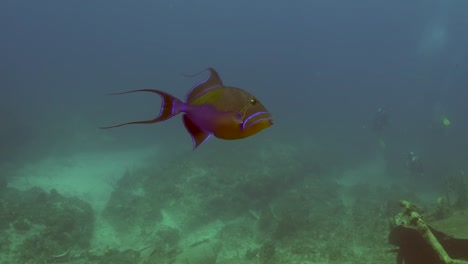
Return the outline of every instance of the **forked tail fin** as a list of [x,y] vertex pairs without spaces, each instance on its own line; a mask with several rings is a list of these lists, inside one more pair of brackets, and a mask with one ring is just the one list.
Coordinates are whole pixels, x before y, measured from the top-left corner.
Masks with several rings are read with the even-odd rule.
[[171,95],[165,92],[159,90],[147,89],[138,89],[140,90],[135,90],[124,92],[110,94],[113,95],[118,95],[137,92],[148,92],[155,93],[161,96],[162,100],[161,110],[159,114],[155,119],[148,120],[129,122],[112,126],[102,127],[100,129],[105,129],[114,128],[126,125],[133,124],[149,124],[158,122],[166,120],[180,113],[183,105],[183,102]]

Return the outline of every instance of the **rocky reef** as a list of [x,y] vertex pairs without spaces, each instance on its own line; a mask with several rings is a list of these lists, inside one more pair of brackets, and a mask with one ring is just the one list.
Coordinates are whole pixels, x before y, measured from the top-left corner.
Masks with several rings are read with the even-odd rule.
[[[257,154],[245,155],[245,151],[233,151],[229,157],[206,154],[188,155],[156,164],[150,162],[117,175],[110,184],[108,200],[99,203],[104,210],[94,212],[89,203],[76,198],[66,196],[55,190],[47,191],[36,187],[23,191],[8,187],[6,180],[0,182],[0,263],[141,264],[283,264],[306,263],[395,263],[395,255],[388,253],[389,220],[401,211],[397,201],[402,198],[420,203],[415,194],[397,185],[383,186],[362,182],[343,182],[333,166],[321,161],[319,156],[308,155],[287,145],[274,144]],[[467,180],[462,173],[447,181],[447,195],[441,189],[442,197],[430,205],[424,215],[431,221],[443,221],[451,216],[459,215],[456,210],[464,207],[466,200],[466,188],[459,186]]]
[[89,247],[94,227],[94,212],[89,204],[77,198],[65,197],[55,190],[47,192],[39,188],[33,188],[23,191],[7,187],[0,192],[0,255],[3,263],[51,263],[62,261],[70,256],[72,252],[86,251]]
[[[388,231],[388,219],[399,209],[392,204],[401,193],[393,189],[377,188],[364,184],[344,188],[328,175],[327,168],[314,161],[304,161],[302,154],[290,148],[276,145],[273,150],[253,162],[241,157],[235,157],[236,162],[214,157],[207,159],[196,156],[171,161],[160,167],[150,166],[128,172],[118,181],[104,211],[104,217],[119,232],[137,231],[147,243],[147,247],[134,249],[140,253],[133,263],[161,264],[180,263],[199,264],[204,263],[233,264],[344,263],[369,262],[391,263],[391,255],[385,253],[388,243],[385,236]],[[207,227],[212,231],[191,236],[191,234]],[[342,196],[346,191],[353,204],[345,203]],[[201,253],[206,259],[194,256]]]

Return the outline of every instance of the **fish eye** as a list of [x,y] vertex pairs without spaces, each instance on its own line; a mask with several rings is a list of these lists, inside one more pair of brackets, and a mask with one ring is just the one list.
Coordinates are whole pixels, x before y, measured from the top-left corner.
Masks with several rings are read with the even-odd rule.
[[250,104],[253,105],[254,105],[259,101],[255,98],[251,98],[250,100]]

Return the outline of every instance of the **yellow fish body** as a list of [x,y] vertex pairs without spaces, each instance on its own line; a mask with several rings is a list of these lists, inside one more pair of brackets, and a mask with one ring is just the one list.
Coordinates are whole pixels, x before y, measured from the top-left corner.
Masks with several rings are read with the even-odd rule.
[[272,125],[273,123],[272,115],[258,99],[244,90],[236,87],[225,86],[215,69],[207,68],[210,74],[207,79],[195,85],[188,93],[184,102],[173,96],[165,92],[159,90],[147,89],[134,90],[115,94],[114,95],[138,92],[151,92],[160,95],[162,99],[161,109],[158,117],[151,120],[138,121],[125,123],[113,126],[103,127],[103,129],[113,128],[131,124],[147,124],[159,122],[166,120],[180,113],[183,113],[183,122],[193,141],[194,150],[213,135],[218,138],[228,140],[242,139],[253,135]]

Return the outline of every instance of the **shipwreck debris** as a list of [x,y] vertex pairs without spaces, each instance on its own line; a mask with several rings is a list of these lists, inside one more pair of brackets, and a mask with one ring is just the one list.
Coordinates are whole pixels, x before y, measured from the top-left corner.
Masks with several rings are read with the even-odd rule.
[[403,207],[403,211],[396,215],[391,223],[392,226],[389,238],[390,243],[399,247],[398,249],[390,251],[397,253],[397,264],[468,264],[468,239],[464,238],[455,238],[435,229],[424,221],[421,213],[422,211],[420,207],[407,201],[400,201],[400,205]]

